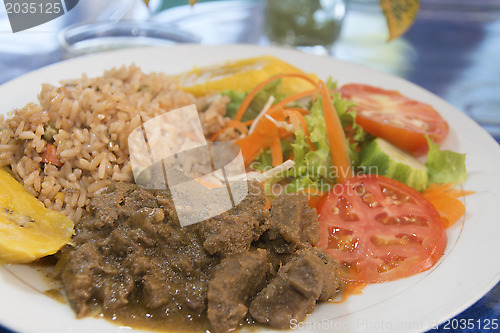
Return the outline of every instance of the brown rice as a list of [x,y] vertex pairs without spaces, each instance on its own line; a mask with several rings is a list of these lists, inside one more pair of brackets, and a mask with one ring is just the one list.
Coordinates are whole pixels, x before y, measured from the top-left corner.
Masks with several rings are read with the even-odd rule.
[[[0,115],[0,166],[9,165],[15,176],[29,192],[33,194],[49,208],[63,212],[75,221],[79,220],[91,198],[100,194],[111,181],[132,182],[132,172],[130,164],[127,143],[129,133],[143,122],[167,111],[198,102],[191,94],[177,89],[175,85],[166,75],[157,73],[145,74],[134,66],[108,70],[102,77],[89,78],[84,74],[81,79],[62,82],[60,86],[44,84],[39,95],[39,105],[31,103],[15,111],[5,120]],[[41,155],[46,150],[47,142],[44,136],[47,126],[57,129],[57,134],[53,135],[53,144],[62,163],[62,167],[42,163]],[[211,132],[221,129],[225,121],[221,114],[208,106],[209,112],[205,117],[210,122]],[[225,109],[226,100],[216,107]]]

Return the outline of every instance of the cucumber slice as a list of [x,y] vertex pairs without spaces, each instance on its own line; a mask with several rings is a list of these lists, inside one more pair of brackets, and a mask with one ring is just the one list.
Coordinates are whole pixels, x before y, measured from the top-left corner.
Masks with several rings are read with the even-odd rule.
[[426,166],[411,155],[381,138],[376,138],[360,152],[360,166],[364,169],[365,173],[376,174],[382,175],[399,181],[419,191],[425,190],[428,186],[428,176]]

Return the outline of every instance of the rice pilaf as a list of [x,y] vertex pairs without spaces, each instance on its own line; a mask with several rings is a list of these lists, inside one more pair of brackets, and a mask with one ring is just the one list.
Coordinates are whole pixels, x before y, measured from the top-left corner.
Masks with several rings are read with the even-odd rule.
[[[158,115],[186,105],[195,104],[206,110],[200,118],[210,128],[205,134],[219,130],[226,121],[220,110],[225,110],[226,100],[209,103],[205,99],[197,99],[192,95],[177,88],[169,77],[160,73],[144,74],[137,66],[132,66],[107,70],[102,77],[90,78],[83,74],[81,79],[61,82],[60,86],[44,84],[39,95],[39,104],[30,103],[10,114],[6,120],[0,115],[0,166],[10,166],[16,179],[21,182],[28,191],[44,203],[46,207],[62,212],[75,221],[79,220],[91,198],[97,196],[113,181],[133,182],[127,142],[129,133],[144,122]],[[62,163],[61,167],[42,162],[42,156],[49,142],[57,148],[57,155]]]

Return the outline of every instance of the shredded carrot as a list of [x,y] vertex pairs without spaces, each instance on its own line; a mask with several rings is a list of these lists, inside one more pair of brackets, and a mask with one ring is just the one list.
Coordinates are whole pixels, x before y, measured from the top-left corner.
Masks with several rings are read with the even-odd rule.
[[336,173],[338,183],[342,182],[353,175],[353,171],[351,166],[345,134],[339,118],[335,110],[329,93],[325,83],[321,80],[319,83],[319,91],[322,97],[322,102],[327,134],[331,156],[332,158],[333,168]]
[[301,115],[305,115],[309,114],[309,110],[305,109],[306,108],[296,107],[284,107],[285,110],[295,111],[301,114]]
[[[229,128],[237,128],[242,134],[247,134],[248,130],[247,127],[253,124],[254,120],[250,120],[245,122],[241,122],[241,119],[252,101],[256,94],[268,84],[274,80],[284,77],[297,77],[302,78],[309,82],[314,86],[316,86],[316,82],[306,75],[298,73],[283,73],[274,76],[256,86],[245,98],[239,108],[234,118],[225,126],[214,134],[210,139],[213,141],[217,139],[220,135]],[[274,109],[281,109],[289,103],[296,100],[309,96],[317,92],[316,88],[311,90],[295,94],[286,98],[282,101],[269,109],[267,113]],[[300,110],[301,113],[305,112],[308,113],[306,109],[295,108]]]
[[292,125],[295,131],[297,131],[304,127],[298,117],[294,112],[287,110],[286,113],[289,118]]
[[293,127],[295,131],[302,129],[305,135],[305,140],[307,143],[311,151],[315,151],[316,150],[316,146],[314,144],[310,139],[310,132],[306,121],[304,117],[299,111],[292,109],[286,109],[285,111],[287,116],[289,117]]
[[424,193],[426,193],[427,196],[434,195],[439,195],[448,190],[451,189],[452,185],[453,184],[431,184],[426,190]]
[[211,136],[213,137],[209,138],[213,141],[229,128],[233,128],[238,130],[239,132],[243,134],[247,134],[248,132],[248,128],[246,124],[239,121],[231,120],[226,125],[226,126],[221,129]]
[[245,137],[237,140],[235,143],[240,147],[241,151],[243,157],[245,162],[245,166],[247,166],[259,155],[261,151],[265,149],[269,146],[268,141],[266,137],[262,137],[256,136],[252,132],[252,134]]
[[263,209],[268,210],[270,209],[271,205],[270,199],[269,199],[267,195],[265,197],[266,203],[264,207],[263,208]]
[[318,92],[317,89],[314,89],[310,90],[299,93],[289,96],[278,103],[273,106],[275,107],[284,107],[290,103],[306,97],[312,95],[316,94]]
[[259,91],[261,90],[270,83],[275,80],[286,77],[294,77],[301,78],[309,82],[312,86],[316,86],[316,82],[306,74],[298,73],[282,73],[273,76],[257,85],[245,98],[239,108],[233,120],[240,121],[252,101]]
[[281,141],[279,137],[280,136],[275,135],[271,140],[270,145],[273,167],[275,167],[283,163],[283,153],[281,145]]
[[210,137],[211,142],[212,141],[215,141],[219,136],[229,128],[231,127],[229,126],[226,125],[226,126],[219,130]]
[[446,192],[450,195],[456,198],[457,198],[470,195],[473,194],[475,194],[475,191],[469,191],[458,189],[450,189]]
[[448,183],[449,184],[431,184],[427,190],[425,192],[428,196],[431,195],[439,195],[444,192],[456,198],[457,198],[473,194],[476,192],[472,191],[467,191],[462,189],[458,189],[452,188],[452,184]]
[[[275,142],[294,134],[283,128],[278,128],[274,122],[263,116],[257,123],[253,132],[242,138],[239,139],[235,142],[240,148],[247,167],[258,155],[261,151],[270,147],[274,143],[276,145],[274,149],[275,158],[273,161],[280,161],[277,158],[278,149]],[[286,115],[283,109],[275,108],[265,113],[273,119],[277,121],[285,121]]]
[[295,110],[287,110],[289,109],[285,110],[285,114],[290,118],[291,123],[294,128],[295,131],[299,131],[301,129],[303,130],[305,135],[308,136],[310,135],[306,120],[305,119],[303,115],[299,112]]
[[465,213],[465,206],[462,201],[457,198],[475,193],[472,191],[464,191],[466,190],[453,189],[451,184],[432,184],[429,188],[422,193],[424,197],[432,203],[441,216],[445,227],[449,227],[459,220]]
[[426,198],[433,197],[437,197],[445,193],[453,197],[457,198],[473,194],[476,192],[472,191],[467,191],[462,189],[458,189],[452,188],[452,184],[431,184],[428,189],[426,189],[423,193]]
[[[275,124],[266,118],[263,118],[259,123],[255,131],[245,137],[238,139],[235,143],[240,147],[242,155],[245,161],[245,165],[247,166],[259,155],[261,151],[270,147],[273,142],[278,141],[293,134],[283,129],[277,128]],[[275,154],[277,154],[277,148],[275,148]]]

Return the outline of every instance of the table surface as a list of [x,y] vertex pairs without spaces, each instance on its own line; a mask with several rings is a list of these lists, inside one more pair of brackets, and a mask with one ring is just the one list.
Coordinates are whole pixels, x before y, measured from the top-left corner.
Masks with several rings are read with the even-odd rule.
[[[358,63],[404,78],[436,94],[473,118],[500,143],[500,28],[500,2],[496,0],[479,0],[482,6],[464,5],[464,0],[423,0],[417,21],[403,37],[391,42],[386,42],[387,32],[384,19],[378,7],[368,0],[351,0],[342,28],[340,37],[330,51],[333,57]],[[50,22],[21,33],[13,34],[0,7],[0,84],[30,71],[61,60],[56,34],[63,26],[92,19],[145,19],[149,14],[138,0],[114,1],[85,0],[65,15]],[[156,21],[174,23],[178,26],[199,36],[202,44],[223,44],[240,43],[268,45],[263,22],[263,4],[258,1],[226,1],[201,3],[193,7],[181,6],[165,10],[148,19]],[[477,302],[453,319],[458,320],[500,320],[500,283]],[[441,325],[435,332],[452,331]],[[11,332],[0,326],[0,333]],[[457,6],[439,6],[443,2]],[[468,331],[481,332],[477,329]]]

